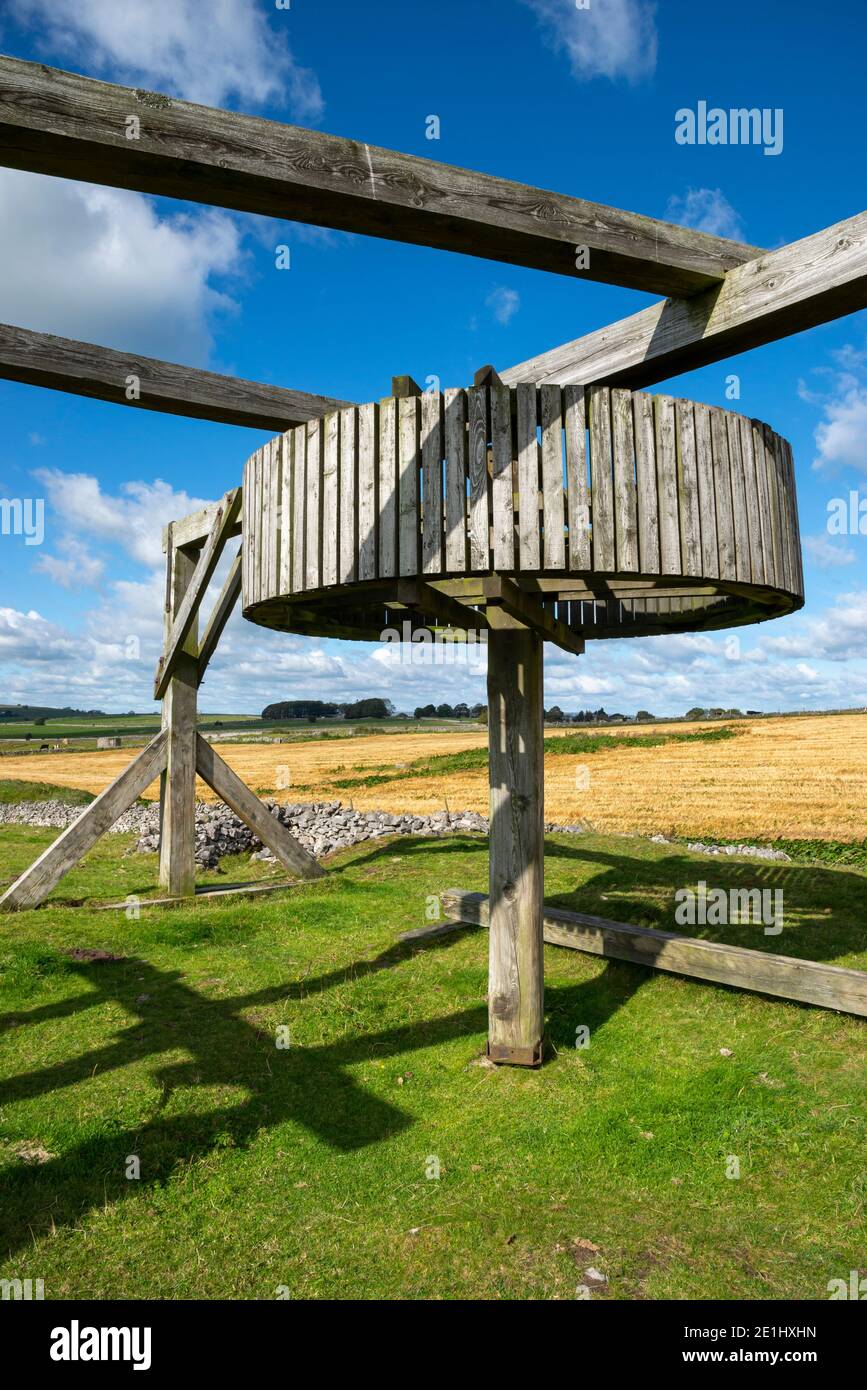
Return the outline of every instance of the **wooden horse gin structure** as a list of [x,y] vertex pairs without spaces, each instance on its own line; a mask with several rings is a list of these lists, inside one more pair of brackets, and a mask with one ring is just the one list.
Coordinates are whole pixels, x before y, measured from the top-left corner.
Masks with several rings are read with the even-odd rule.
[[[490,940],[489,1055],[497,1062],[537,1066],[543,1047],[543,940],[640,961],[670,970],[867,1015],[865,974],[543,908],[543,642],[580,655],[587,640],[732,627],[786,614],[804,603],[792,449],[771,427],[741,415],[636,389],[867,305],[867,215],[863,214],[772,253],[595,204],[315,132],[198,106],[0,57],[0,162],[6,165],[370,234],[662,293],[665,302],[507,370],[481,369],[472,387],[421,393],[409,377],[395,377],[390,397],[363,405],[232,379],[8,326],[0,327],[0,375],[124,404],[129,375],[140,383],[135,406],[278,432],[245,463],[242,487],[167,528],[165,642],[154,689],[164,708],[161,733],[0,898],[3,908],[33,907],[158,774],[162,777],[160,879],[172,898],[193,894],[195,779],[200,774],[296,876],[315,877],[323,871],[196,732],[197,688],[238,598],[246,619],[279,631],[369,640],[405,623],[461,638],[484,630],[489,654],[490,897],[450,890],[443,897],[453,920],[488,923]],[[200,606],[227,543],[241,539],[213,611],[200,631]]]

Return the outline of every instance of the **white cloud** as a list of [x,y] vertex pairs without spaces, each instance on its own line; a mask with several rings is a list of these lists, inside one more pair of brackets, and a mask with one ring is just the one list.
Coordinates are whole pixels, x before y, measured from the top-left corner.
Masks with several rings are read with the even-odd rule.
[[803,540],[804,549],[814,563],[820,568],[824,570],[845,566],[854,563],[856,559],[855,552],[848,546],[841,543],[837,543],[828,535],[824,533],[814,536],[805,536]]
[[60,540],[57,547],[60,555],[42,554],[37,558],[34,568],[49,575],[57,585],[65,589],[72,590],[94,586],[103,574],[105,566],[103,560],[93,555],[87,546],[73,536],[66,536]]
[[517,291],[503,286],[499,286],[494,288],[485,300],[485,304],[491,311],[496,321],[503,326],[508,324],[520,307],[520,297]]
[[151,199],[136,192],[98,187],[4,168],[0,170],[0,241],[5,251],[0,263],[0,317],[7,322],[129,350],[196,363],[206,361],[211,350],[214,317],[236,309],[235,301],[211,285],[212,276],[237,274],[242,260],[240,225],[228,214],[211,210],[160,218]]
[[825,401],[824,407],[825,419],[817,428],[815,436],[818,452],[813,464],[813,469],[835,471],[842,467],[849,467],[867,473],[867,386],[849,385],[839,394]]
[[573,75],[580,81],[600,77],[614,78],[623,77],[633,82],[652,75],[656,68],[657,42],[654,5],[644,0],[590,0],[589,8],[578,8],[574,0],[520,0],[536,14],[546,42],[557,51],[567,53]]
[[149,0],[144,4],[129,0],[11,0],[11,12],[21,23],[37,28],[44,49],[72,60],[86,70],[134,85],[155,87],[191,101],[221,106],[238,97],[247,105],[268,106],[287,104],[299,119],[312,120],[322,115],[323,101],[316,75],[296,62],[287,40],[289,12],[276,14],[273,26],[268,24],[265,7],[247,0]]
[[689,188],[684,196],[673,195],[667,203],[666,217],[673,222],[715,235],[742,241],[744,236],[743,227],[739,216],[720,188]]

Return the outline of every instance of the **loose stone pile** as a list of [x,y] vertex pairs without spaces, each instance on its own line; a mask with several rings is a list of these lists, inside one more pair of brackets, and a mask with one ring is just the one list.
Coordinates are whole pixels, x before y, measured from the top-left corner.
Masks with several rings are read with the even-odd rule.
[[[431,836],[471,832],[488,834],[488,819],[473,811],[439,812],[430,815],[392,814],[385,811],[359,811],[345,806],[340,801],[288,804],[268,800],[263,803],[314,857],[320,857],[365,841],[396,835]],[[221,803],[198,803],[196,807],[196,861],[201,867],[214,868],[225,855],[252,851],[257,858],[268,859],[273,857],[238,817]],[[81,809],[58,801],[0,804],[0,821],[64,828],[81,815]],[[111,829],[115,832],[137,833],[136,852],[155,853],[159,847],[159,806],[135,806],[122,815]],[[547,832],[582,833],[585,827],[551,823],[545,826]]]

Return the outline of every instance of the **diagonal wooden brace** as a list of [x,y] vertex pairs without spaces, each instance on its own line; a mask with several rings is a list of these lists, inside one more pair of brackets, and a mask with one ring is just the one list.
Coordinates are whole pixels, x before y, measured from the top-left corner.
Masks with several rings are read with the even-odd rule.
[[198,665],[198,679],[200,683],[228,620],[241,593],[242,581],[242,549],[240,549],[233,561],[206,627],[199,646]]
[[241,509],[242,490],[237,488],[226,493],[216,510],[210,532],[199,557],[188,587],[172,624],[163,656],[158,664],[153,697],[158,700],[163,698],[198,614],[200,606],[229,536],[237,521]]
[[165,768],[168,733],[163,730],[139,753],[135,759],[34,862],[7,890],[0,900],[0,910],[15,910],[37,906],[66,874]]
[[275,818],[237,775],[219,756],[212,747],[201,735],[196,734],[196,769],[198,774],[276,856],[288,870],[300,877],[310,879],[324,877],[324,870],[285,827]]

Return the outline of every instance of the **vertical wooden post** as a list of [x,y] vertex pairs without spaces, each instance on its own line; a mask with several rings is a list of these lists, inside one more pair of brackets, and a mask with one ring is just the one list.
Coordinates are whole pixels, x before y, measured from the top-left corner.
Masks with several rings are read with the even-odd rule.
[[[198,674],[198,623],[195,619],[163,701],[163,726],[168,732],[166,771],[162,774],[160,804],[161,835],[159,876],[161,885],[173,897],[193,896],[195,888],[195,822],[196,732]],[[165,617],[166,642],[196,565],[196,559],[174,544],[171,524],[167,530],[166,564],[167,574]]]
[[489,619],[498,623],[488,633],[488,679],[490,822],[489,1030],[488,1055],[495,1062],[538,1067],[542,1059],[544,1013],[543,950],[544,798],[543,773],[543,643],[535,633],[515,625],[505,626],[507,619],[489,607]]

